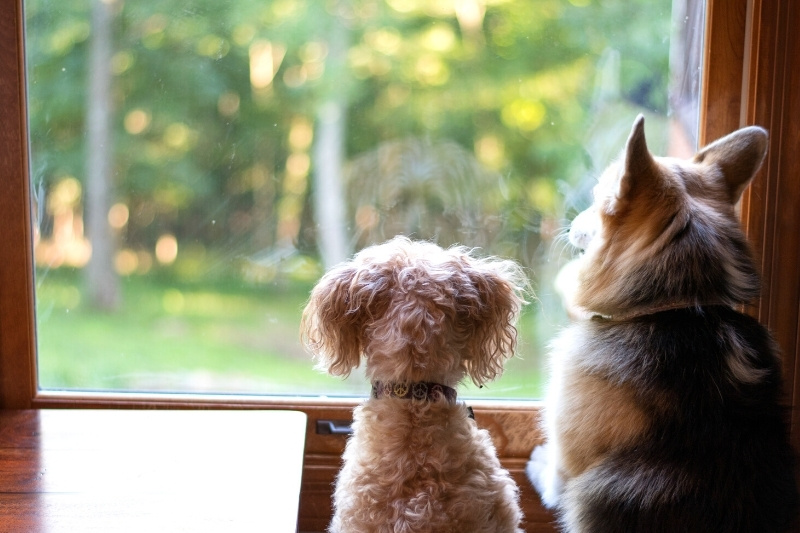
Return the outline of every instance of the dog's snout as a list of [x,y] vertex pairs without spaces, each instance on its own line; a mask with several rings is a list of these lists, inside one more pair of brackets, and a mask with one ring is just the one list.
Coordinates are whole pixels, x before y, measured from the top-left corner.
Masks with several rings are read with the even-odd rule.
[[596,233],[596,225],[594,222],[594,211],[590,208],[578,214],[573,221],[570,227],[569,234],[569,240],[572,245],[584,251],[593,239]]

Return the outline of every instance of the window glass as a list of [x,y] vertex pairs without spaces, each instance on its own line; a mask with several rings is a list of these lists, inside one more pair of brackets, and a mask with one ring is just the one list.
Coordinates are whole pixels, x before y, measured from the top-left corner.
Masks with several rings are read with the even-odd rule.
[[521,318],[519,351],[502,378],[481,390],[467,386],[465,394],[482,397],[535,398],[541,394],[544,346],[566,318],[552,280],[572,254],[562,236],[570,218],[586,205],[594,179],[621,148],[637,113],[646,114],[649,145],[656,154],[684,156],[695,150],[703,19],[700,0],[25,0],[26,44],[35,248],[39,387],[46,389],[326,395],[363,394],[367,384],[357,375],[345,381],[318,372],[299,341],[298,322],[310,289],[325,269],[365,246],[402,234],[450,245],[457,243],[521,262],[529,273],[537,296]]

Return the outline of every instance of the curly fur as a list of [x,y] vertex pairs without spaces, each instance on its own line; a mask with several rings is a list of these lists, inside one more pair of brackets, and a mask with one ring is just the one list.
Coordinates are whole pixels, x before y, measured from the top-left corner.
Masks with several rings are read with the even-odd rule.
[[580,318],[557,337],[552,346],[551,371],[544,411],[545,446],[534,449],[527,470],[545,505],[556,509],[563,529],[569,533],[782,532],[796,519],[797,495],[785,413],[781,405],[781,367],[777,348],[765,327],[736,309],[758,295],[760,280],[733,206],[764,160],[768,134],[759,127],[743,128],[704,148],[689,161],[653,157],[646,148],[642,116],[635,122],[622,159],[604,172],[595,191],[595,204],[573,220],[569,240],[584,251],[576,266],[573,315]]
[[[477,257],[461,246],[445,250],[434,244],[397,237],[383,244],[369,247],[327,273],[314,288],[303,316],[301,328],[304,343],[317,358],[321,367],[333,375],[346,376],[364,359],[369,380],[387,382],[436,382],[453,388],[467,376],[480,386],[502,374],[504,361],[513,354],[516,343],[515,325],[528,287],[522,270],[512,261]],[[334,516],[329,529],[330,533],[517,532],[522,517],[518,502],[518,489],[506,470],[501,468],[488,432],[477,428],[463,403],[382,398],[368,400],[354,410],[353,433],[346,446],[334,496]]]

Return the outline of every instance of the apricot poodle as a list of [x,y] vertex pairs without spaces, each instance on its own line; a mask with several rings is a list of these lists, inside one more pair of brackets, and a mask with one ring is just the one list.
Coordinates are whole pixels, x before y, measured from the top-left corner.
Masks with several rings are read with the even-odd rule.
[[419,533],[423,532],[494,533],[519,533],[522,516],[518,501],[518,486],[501,466],[488,432],[477,427],[466,405],[456,401],[455,386],[468,376],[479,386],[502,374],[504,361],[513,354],[516,344],[515,324],[529,287],[521,269],[514,261],[477,257],[464,247],[441,248],[435,244],[398,237],[360,251],[352,260],[334,267],[318,283],[303,314],[302,337],[307,347],[330,374],[347,377],[364,356],[366,377],[372,382],[372,396],[354,410],[353,432],[347,443],[334,494],[334,515],[328,530],[332,533]]

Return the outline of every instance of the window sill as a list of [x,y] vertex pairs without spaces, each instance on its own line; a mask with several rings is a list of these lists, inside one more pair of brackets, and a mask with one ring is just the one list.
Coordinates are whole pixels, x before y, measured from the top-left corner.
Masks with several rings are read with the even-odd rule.
[[[347,439],[347,435],[321,435],[316,433],[316,421],[320,419],[339,420],[351,420],[353,408],[365,398],[359,397],[269,396],[217,395],[67,391],[39,391],[32,401],[34,408],[137,409],[288,409],[303,411],[307,415],[306,442],[301,495],[299,527],[301,531],[324,531],[329,521],[332,487],[341,464],[341,455]],[[466,399],[466,403],[473,408],[477,424],[490,432],[502,464],[508,469],[520,488],[520,496],[528,532],[553,532],[553,515],[541,507],[538,497],[525,476],[525,466],[531,451],[542,439],[538,426],[538,416],[542,401]]]

